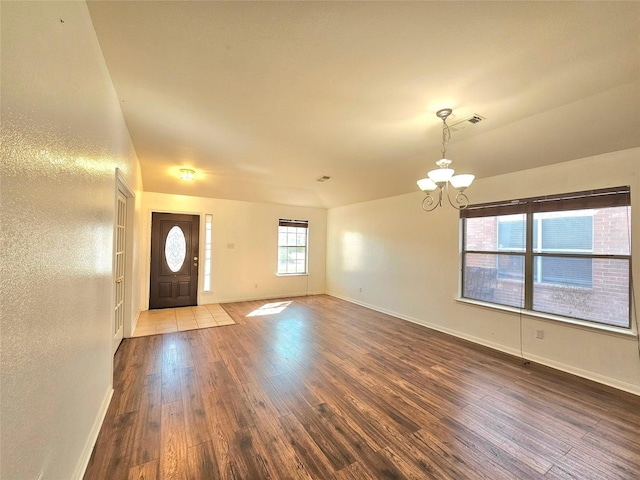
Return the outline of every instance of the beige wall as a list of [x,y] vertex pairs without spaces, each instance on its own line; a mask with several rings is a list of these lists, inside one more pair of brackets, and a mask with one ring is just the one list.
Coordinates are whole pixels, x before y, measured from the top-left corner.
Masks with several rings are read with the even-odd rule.
[[[328,293],[514,354],[520,355],[520,318],[518,314],[455,302],[458,295],[459,255],[459,222],[457,213],[447,206],[432,213],[424,213],[420,207],[422,193],[416,193],[332,209],[328,211],[327,278]],[[523,315],[522,347],[526,358],[640,394],[640,362],[637,338],[531,317]],[[468,191],[470,198],[477,203],[631,184],[632,200],[633,257],[640,258],[640,165],[640,149],[632,149],[476,181]],[[544,339],[535,339],[535,329],[544,329]],[[633,273],[635,278],[640,278],[640,269],[636,260]],[[636,284],[634,296],[639,297],[640,290]]]
[[[322,209],[187,196],[182,196],[145,192],[143,198],[144,229],[143,233],[144,251],[142,255],[146,259],[141,288],[143,305],[148,308],[151,212],[188,213],[201,215],[201,227],[200,258],[204,258],[204,214],[212,214],[212,293],[202,292],[203,268],[200,268],[198,303],[202,304],[325,293],[326,210]],[[277,228],[279,218],[309,220],[308,276],[277,276]]]
[[[115,169],[119,168],[134,192],[142,189],[139,166],[84,2],[2,2],[2,101],[1,228],[2,247],[1,338],[0,477],[8,479],[74,479],[82,474],[112,390],[112,253],[116,180]],[[134,241],[132,265],[135,290],[139,284],[139,262]],[[139,294],[136,290],[131,309],[137,313]]]

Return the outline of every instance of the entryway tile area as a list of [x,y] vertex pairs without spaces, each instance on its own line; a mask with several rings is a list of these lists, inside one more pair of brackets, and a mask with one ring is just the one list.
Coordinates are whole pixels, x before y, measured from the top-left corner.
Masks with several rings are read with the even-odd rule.
[[228,314],[220,304],[209,304],[192,307],[186,307],[162,309],[145,311],[141,312],[133,337],[145,336],[158,334],[228,325],[232,325],[236,323]]

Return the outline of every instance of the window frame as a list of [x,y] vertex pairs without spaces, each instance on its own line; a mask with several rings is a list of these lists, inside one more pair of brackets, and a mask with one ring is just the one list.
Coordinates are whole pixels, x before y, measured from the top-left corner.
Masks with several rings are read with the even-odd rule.
[[[485,303],[507,308],[511,305],[465,296],[465,273],[467,269],[466,260],[468,254],[487,255],[509,255],[524,257],[523,291],[524,295],[521,307],[513,307],[520,310],[540,314],[603,326],[631,330],[632,300],[631,270],[632,266],[631,244],[627,254],[594,254],[593,239],[591,252],[543,252],[540,244],[535,251],[533,235],[534,215],[545,212],[570,212],[574,210],[598,209],[616,207],[630,207],[630,186],[623,186],[611,188],[580,192],[474,205],[460,211],[461,233],[461,255],[460,296],[462,300]],[[606,322],[556,314],[534,309],[534,285],[558,285],[551,282],[536,282],[534,262],[544,257],[553,258],[580,258],[616,260],[626,260],[628,268],[628,315],[626,327]],[[467,249],[467,218],[496,217],[496,250],[475,250]],[[500,247],[498,240],[499,230],[499,217],[512,214],[523,214],[525,223],[525,247],[524,251]],[[572,288],[593,289],[593,271],[592,269],[592,286],[571,285]],[[540,218],[540,229],[543,222]],[[632,219],[629,214],[629,224]],[[501,281],[510,281],[506,278]],[[496,277],[498,269],[496,265]]]
[[212,214],[205,214],[204,230],[205,232],[203,272],[203,292],[208,293],[212,292],[212,226]]
[[[276,275],[279,276],[300,276],[309,274],[308,262],[309,242],[309,220],[303,220],[280,219],[279,218],[277,234],[277,252]],[[304,272],[292,272],[280,271],[280,254],[281,248],[297,248],[295,249],[304,248]],[[280,228],[282,227],[295,228],[304,230],[305,236],[305,246],[298,245],[296,240],[295,245],[280,245]],[[298,233],[296,233],[297,238]]]

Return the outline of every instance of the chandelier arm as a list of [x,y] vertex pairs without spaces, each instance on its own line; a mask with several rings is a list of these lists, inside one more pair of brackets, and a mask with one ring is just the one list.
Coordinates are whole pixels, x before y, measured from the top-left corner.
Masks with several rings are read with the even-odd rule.
[[462,192],[458,192],[455,197],[455,205],[451,200],[447,189],[447,198],[451,206],[459,210],[465,210],[469,205],[469,200],[467,196]]
[[430,212],[434,211],[438,207],[442,207],[443,194],[442,189],[439,189],[439,193],[437,202],[432,196],[428,193],[422,202],[422,209],[426,211],[426,212]]
[[[433,211],[436,207],[437,209],[438,205],[430,194],[426,194],[428,195],[423,199],[422,204],[422,209],[427,212]],[[432,208],[427,208],[430,207]]]

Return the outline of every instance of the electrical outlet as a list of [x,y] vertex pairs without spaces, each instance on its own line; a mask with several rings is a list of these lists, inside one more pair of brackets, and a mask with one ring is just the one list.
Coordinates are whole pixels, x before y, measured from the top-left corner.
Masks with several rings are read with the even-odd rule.
[[540,329],[537,329],[536,332],[536,338],[539,339],[543,339],[544,337],[544,330]]
[[362,287],[359,287],[359,292],[362,293],[363,289]]

